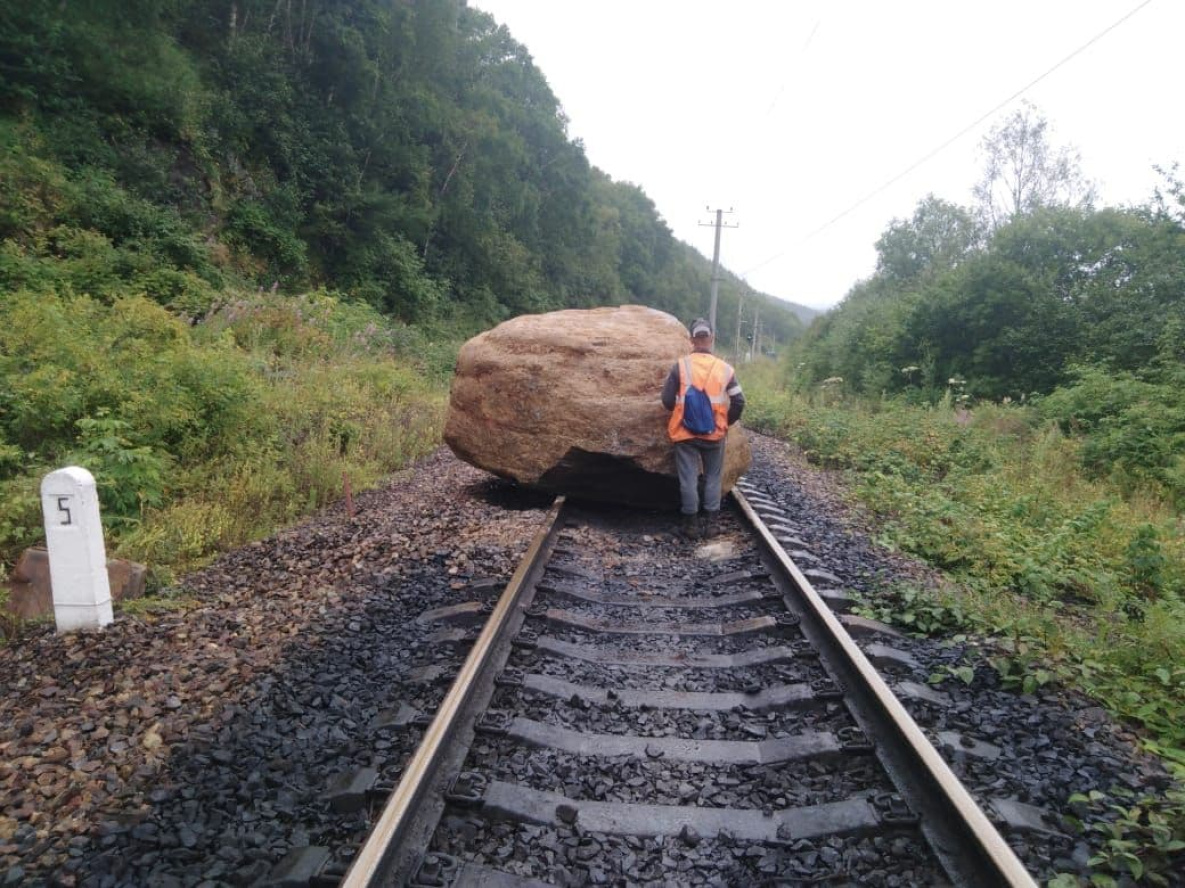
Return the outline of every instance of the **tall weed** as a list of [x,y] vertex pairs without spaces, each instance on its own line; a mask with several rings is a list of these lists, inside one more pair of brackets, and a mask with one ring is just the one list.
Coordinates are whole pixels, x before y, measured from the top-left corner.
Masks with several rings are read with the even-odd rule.
[[37,486],[44,473],[72,461],[95,473],[112,551],[149,563],[159,578],[189,569],[216,552],[259,537],[342,496],[344,479],[360,491],[439,445],[446,395],[445,355],[455,356],[455,343],[440,339],[427,355],[411,346],[425,343],[421,335],[322,291],[297,300],[268,293],[233,295],[203,321],[189,324],[144,297],[121,296],[108,303],[78,295],[22,291],[0,306],[0,528],[0,565],[12,564],[22,548],[42,538]]
[[[1008,678],[1024,685],[1038,669],[1088,690],[1121,716],[1141,722],[1167,759],[1185,758],[1185,687],[1175,665],[1185,661],[1185,537],[1182,517],[1163,487],[1125,483],[1131,478],[1092,470],[1088,427],[1050,420],[1051,405],[920,405],[890,398],[869,402],[780,388],[758,375],[746,380],[746,392],[764,426],[794,439],[812,460],[850,475],[852,492],[877,516],[881,543],[921,557],[947,572],[961,590],[959,613],[981,633],[1024,639],[1026,660],[1001,659]],[[915,598],[886,603],[888,619],[896,613],[913,628],[933,623],[934,607],[949,613],[949,600]]]

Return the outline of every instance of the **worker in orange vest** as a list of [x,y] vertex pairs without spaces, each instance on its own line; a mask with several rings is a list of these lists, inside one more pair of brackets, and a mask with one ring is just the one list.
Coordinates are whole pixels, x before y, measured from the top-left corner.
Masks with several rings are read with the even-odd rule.
[[[668,426],[668,433],[674,445],[676,467],[680,486],[682,531],[689,540],[716,535],[720,506],[725,440],[729,426],[740,418],[745,405],[745,399],[732,367],[712,353],[714,335],[709,322],[699,317],[690,326],[692,352],[672,366],[663,388],[661,399],[665,408],[672,411]],[[694,412],[690,400],[701,396],[692,387],[700,389],[706,394],[714,421],[693,432],[686,422]],[[700,501],[698,483],[701,467],[704,478],[703,519],[699,519]]]

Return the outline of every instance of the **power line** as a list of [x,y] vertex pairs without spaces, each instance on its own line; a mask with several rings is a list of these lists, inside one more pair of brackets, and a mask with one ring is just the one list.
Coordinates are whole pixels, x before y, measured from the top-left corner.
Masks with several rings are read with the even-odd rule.
[[804,236],[799,241],[760,263],[746,270],[746,275],[779,259],[792,249],[811,239],[878,195],[928,161],[1050,75],[1150,4],[1154,0],[1144,0],[1139,5],[1088,40],[1027,84],[1019,89],[934,149],[825,223]]
[[[817,18],[808,36],[799,51],[799,57],[804,56],[820,27],[822,20]],[[766,109],[764,117],[768,117],[775,107],[786,89],[788,81],[784,79],[773,99]]]

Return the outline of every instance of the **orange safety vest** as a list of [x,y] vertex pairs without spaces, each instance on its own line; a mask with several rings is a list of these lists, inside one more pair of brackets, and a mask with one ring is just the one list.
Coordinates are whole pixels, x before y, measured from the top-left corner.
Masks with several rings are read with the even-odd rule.
[[[671,440],[677,442],[695,438],[711,441],[721,440],[726,434],[728,427],[727,415],[731,399],[725,389],[735,373],[730,365],[711,354],[703,352],[694,352],[679,361],[679,387],[674,408],[671,414],[668,426],[668,433]],[[712,405],[716,426],[715,431],[705,435],[696,435],[683,426],[684,397],[689,384],[695,384],[706,392]]]

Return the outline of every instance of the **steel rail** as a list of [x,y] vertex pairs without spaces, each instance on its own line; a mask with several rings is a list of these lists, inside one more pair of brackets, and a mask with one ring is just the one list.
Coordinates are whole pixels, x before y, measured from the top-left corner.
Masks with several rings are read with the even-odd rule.
[[[803,573],[791,559],[740,490],[734,487],[732,493],[745,516],[762,537],[767,549],[798,588],[802,599],[821,630],[830,636],[828,647],[844,659],[847,672],[857,675],[884,718],[889,722],[899,744],[911,758],[926,787],[928,806],[936,806],[948,815],[936,824],[923,821],[923,828],[934,830],[942,841],[934,842],[936,853],[959,884],[1037,888],[1037,884],[982,810],[936,750]],[[962,855],[961,849],[977,851],[975,855]]]
[[403,774],[395,790],[389,798],[377,823],[343,878],[339,888],[369,888],[385,875],[384,867],[397,855],[411,832],[417,808],[438,776],[448,746],[456,741],[471,724],[466,725],[466,710],[478,681],[490,663],[514,616],[522,616],[517,604],[536,579],[533,575],[549,554],[550,545],[560,525],[559,520],[566,498],[561,496],[556,498],[546,518],[504,591]]

